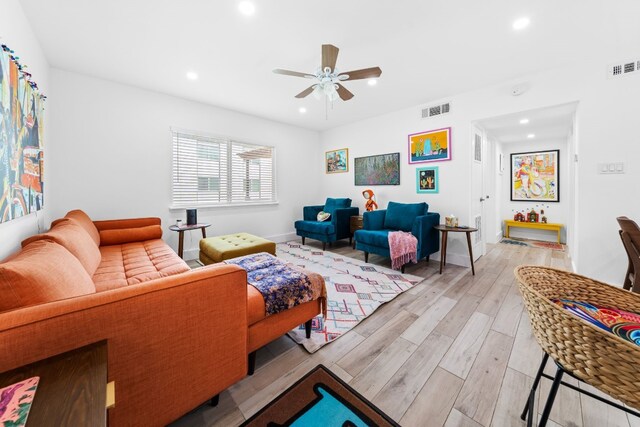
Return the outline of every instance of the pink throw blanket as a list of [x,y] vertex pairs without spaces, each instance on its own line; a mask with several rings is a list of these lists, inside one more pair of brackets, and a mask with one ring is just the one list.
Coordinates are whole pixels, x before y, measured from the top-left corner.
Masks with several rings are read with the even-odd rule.
[[396,231],[398,232],[388,232],[388,239],[392,264],[392,269],[398,269],[410,262],[417,263],[417,238],[409,232]]

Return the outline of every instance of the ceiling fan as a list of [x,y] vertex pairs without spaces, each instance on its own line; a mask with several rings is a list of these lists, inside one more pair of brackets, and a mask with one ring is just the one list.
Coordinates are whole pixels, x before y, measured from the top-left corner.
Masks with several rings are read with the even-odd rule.
[[330,101],[338,100],[338,97],[345,101],[349,100],[354,97],[354,94],[344,87],[340,82],[356,80],[376,78],[380,76],[382,71],[379,67],[375,67],[345,72],[341,72],[335,68],[339,49],[332,45],[326,44],[322,46],[322,63],[320,68],[318,68],[314,74],[298,72],[280,69],[273,70],[274,73],[279,74],[307,78],[315,81],[311,86],[294,97],[299,98],[303,98],[312,93],[319,99],[325,94]]

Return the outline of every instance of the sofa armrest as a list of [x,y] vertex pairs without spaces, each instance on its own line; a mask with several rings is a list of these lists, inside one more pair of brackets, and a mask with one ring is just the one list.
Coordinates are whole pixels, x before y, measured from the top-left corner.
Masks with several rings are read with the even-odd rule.
[[108,380],[115,381],[118,400],[116,406],[109,410],[109,425],[166,425],[225,389],[245,376],[247,371],[247,293],[246,272],[235,265],[205,267],[189,272],[118,289],[0,313],[0,373],[5,371],[102,340],[108,340]]
[[109,230],[126,229],[143,227],[155,225],[161,225],[161,221],[160,218],[154,217],[149,217],[145,218],[139,218],[125,219],[111,220],[93,221],[98,231]]
[[439,251],[440,234],[434,227],[440,223],[440,213],[429,212],[426,215],[417,217],[412,228],[412,233],[418,240],[418,257],[422,258]]
[[384,228],[384,222],[386,214],[386,210],[377,210],[375,211],[363,212],[363,229],[368,230],[380,230]]
[[303,220],[308,221],[317,221],[317,214],[324,209],[324,205],[315,205],[313,206],[307,206],[303,207]]
[[336,239],[339,240],[350,236],[350,220],[351,216],[355,216],[359,215],[359,207],[350,207],[348,208],[344,208],[336,209],[331,219],[334,226],[336,230]]

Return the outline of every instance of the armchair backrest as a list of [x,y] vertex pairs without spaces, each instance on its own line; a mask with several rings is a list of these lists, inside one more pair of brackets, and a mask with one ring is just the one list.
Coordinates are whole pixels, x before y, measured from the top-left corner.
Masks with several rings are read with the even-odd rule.
[[428,211],[428,206],[426,202],[409,204],[393,202],[389,202],[384,220],[384,228],[394,230],[399,230],[409,232],[412,230],[416,217],[425,215]]
[[349,198],[327,198],[324,207],[324,211],[334,216],[336,209],[347,208],[351,207],[352,200]]

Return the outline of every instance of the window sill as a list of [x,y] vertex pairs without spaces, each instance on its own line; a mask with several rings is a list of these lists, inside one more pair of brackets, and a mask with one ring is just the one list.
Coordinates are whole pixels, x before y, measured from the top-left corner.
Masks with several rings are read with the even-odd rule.
[[170,205],[169,208],[170,211],[180,211],[188,209],[193,209],[210,210],[231,208],[238,207],[244,208],[244,207],[267,206],[278,205],[280,201],[271,201],[269,202],[249,202],[245,203],[223,204],[192,205],[186,206],[180,206]]

